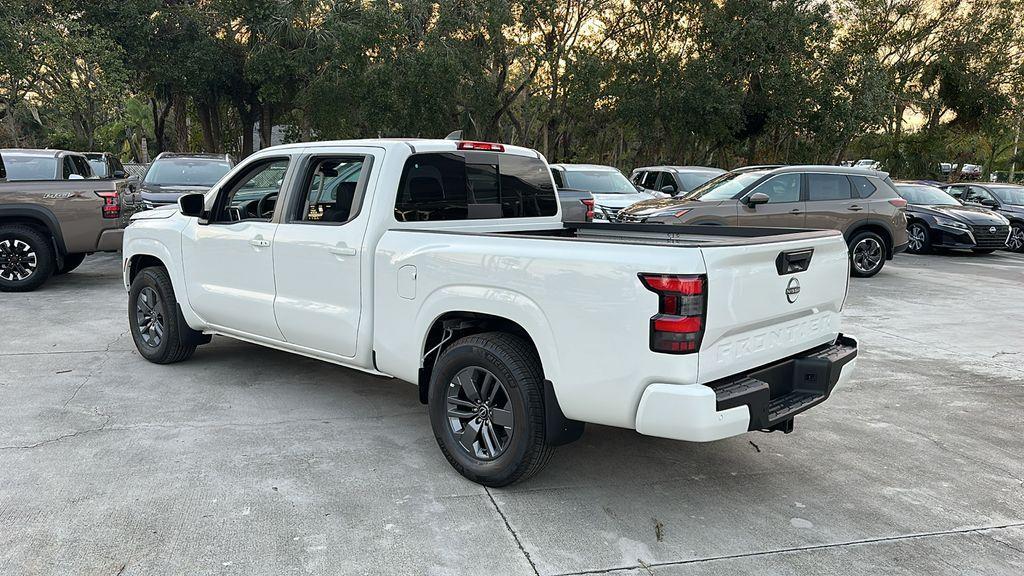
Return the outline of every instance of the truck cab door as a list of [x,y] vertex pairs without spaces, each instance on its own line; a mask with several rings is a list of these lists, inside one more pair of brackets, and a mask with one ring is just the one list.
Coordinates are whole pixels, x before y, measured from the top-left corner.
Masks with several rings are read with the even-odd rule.
[[319,352],[349,358],[356,356],[361,309],[363,266],[372,263],[372,254],[365,252],[372,243],[363,243],[371,213],[367,191],[372,189],[376,175],[371,170],[372,164],[383,160],[383,150],[374,148],[340,147],[307,149],[300,161],[294,185],[288,195],[275,238],[273,250],[276,284],[274,307],[278,325],[288,343]]
[[289,156],[254,159],[219,188],[212,205],[208,204],[204,219],[190,221],[182,235],[182,261],[189,305],[208,324],[231,332],[279,341],[283,339],[275,319],[273,305],[275,294],[273,254],[272,250],[278,223],[271,220],[276,200],[285,179],[291,175]]
[[[800,173],[786,173],[773,176],[758,185],[747,193],[739,203],[738,224],[742,226],[777,227],[803,227],[805,216],[805,203],[801,196],[801,183],[802,179]],[[754,206],[746,203],[745,199],[755,193],[764,193],[770,198],[768,203]]]

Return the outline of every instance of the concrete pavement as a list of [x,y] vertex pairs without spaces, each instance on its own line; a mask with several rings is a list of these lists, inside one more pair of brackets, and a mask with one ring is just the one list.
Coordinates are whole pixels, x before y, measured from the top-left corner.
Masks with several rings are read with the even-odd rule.
[[433,441],[427,416],[413,386],[219,337],[182,365],[157,366],[140,359],[127,332],[126,303],[116,256],[90,256],[79,270],[28,294],[0,295],[0,574],[542,574],[1022,574],[1024,564],[1024,255],[897,256],[876,278],[852,281],[843,330],[859,338],[862,352],[854,380],[824,404],[799,417],[793,435],[754,433],[710,444],[689,444],[640,436],[630,431],[591,425],[581,441],[562,448],[540,476],[509,489],[483,489],[452,472]]

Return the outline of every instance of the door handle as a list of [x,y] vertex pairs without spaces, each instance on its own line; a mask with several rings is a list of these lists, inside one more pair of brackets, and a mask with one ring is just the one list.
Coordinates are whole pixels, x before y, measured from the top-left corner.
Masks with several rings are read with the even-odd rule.
[[850,211],[860,211],[864,209],[858,205],[851,205],[846,208]]
[[790,214],[800,214],[804,212],[800,209],[794,209],[790,211]]
[[251,239],[249,243],[254,247],[268,247],[271,245],[271,241],[258,237],[257,238]]
[[337,256],[353,256],[357,254],[357,249],[344,246],[335,246],[328,249],[329,252]]

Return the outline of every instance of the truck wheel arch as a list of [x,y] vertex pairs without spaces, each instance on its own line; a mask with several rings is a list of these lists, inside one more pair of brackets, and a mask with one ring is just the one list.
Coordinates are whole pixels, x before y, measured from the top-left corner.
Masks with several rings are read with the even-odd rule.
[[[422,404],[428,404],[430,379],[434,363],[444,351],[446,344],[468,335],[489,332],[500,332],[515,335],[530,345],[539,360],[544,377],[545,422],[547,430],[547,442],[551,445],[567,444],[579,438],[585,428],[583,423],[566,418],[557,399],[553,384],[547,371],[547,364],[534,339],[520,323],[502,316],[486,313],[467,311],[448,311],[435,318],[426,332],[421,352],[424,363],[419,370],[418,381],[419,398]],[[446,328],[455,331],[445,340]]]
[[159,257],[148,254],[135,254],[129,259],[127,274],[127,282],[130,284],[142,269],[155,266],[167,269],[166,265]]
[[15,204],[13,205],[0,205],[0,224],[15,223],[31,226],[51,237],[58,257],[62,258],[67,252],[59,221],[52,211],[46,207],[29,204]]

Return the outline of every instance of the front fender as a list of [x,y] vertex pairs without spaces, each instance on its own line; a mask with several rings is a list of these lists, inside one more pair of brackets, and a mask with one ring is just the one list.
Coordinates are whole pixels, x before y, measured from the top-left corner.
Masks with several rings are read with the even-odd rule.
[[187,293],[180,263],[180,257],[172,252],[164,243],[152,238],[127,236],[123,246],[123,278],[126,289],[130,288],[131,263],[132,259],[138,256],[149,256],[160,260],[168,271],[174,291],[177,300],[187,324],[197,330],[204,323],[193,311],[188,302]]

